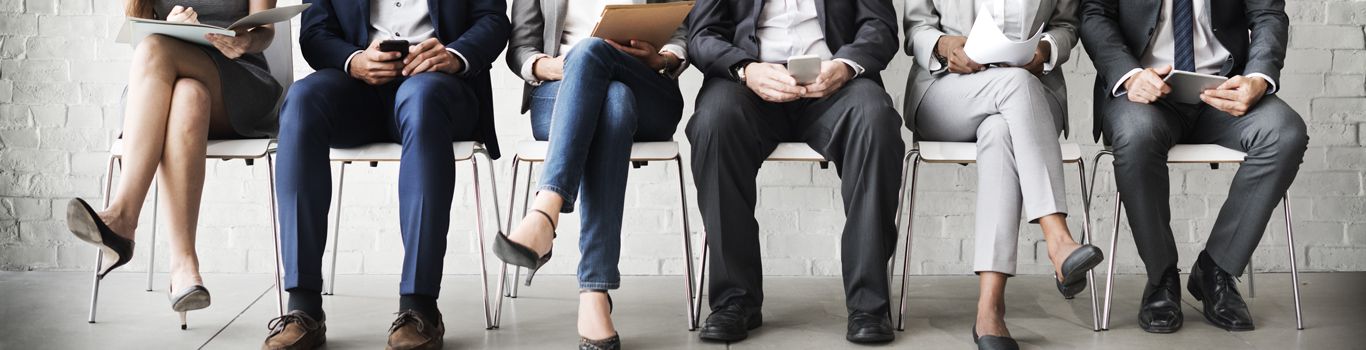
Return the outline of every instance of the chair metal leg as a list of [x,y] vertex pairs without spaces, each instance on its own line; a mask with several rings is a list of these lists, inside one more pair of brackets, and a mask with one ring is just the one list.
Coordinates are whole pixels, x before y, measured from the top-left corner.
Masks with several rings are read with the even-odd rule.
[[153,202],[152,211],[151,234],[149,242],[148,262],[146,274],[147,285],[145,291],[153,291],[153,277],[156,265],[156,251],[159,216],[159,193],[160,187],[156,177],[154,175],[153,182]]
[[1255,278],[1254,267],[1253,263],[1255,259],[1250,256],[1247,265],[1245,269],[1245,273],[1247,276],[1247,290],[1249,298],[1256,298]]
[[337,191],[334,197],[334,206],[333,211],[334,215],[333,222],[332,257],[332,261],[330,269],[330,275],[326,290],[321,294],[326,295],[334,295],[336,282],[336,271],[339,252],[339,244],[341,227],[340,222],[342,215],[342,204],[345,176],[345,170],[348,162],[340,162],[337,186]]
[[[533,192],[531,188],[532,177],[534,173],[535,162],[527,162],[527,173],[525,181],[525,185],[523,191],[523,198],[522,209],[520,217],[525,217],[529,209],[529,201]],[[523,268],[519,266],[513,266],[513,277],[511,284],[512,289],[509,298],[517,298],[522,284],[520,275]],[[508,229],[511,230],[511,225]],[[511,220],[511,212],[510,217]]]
[[918,170],[921,158],[918,151],[913,150],[911,158],[911,167],[910,184],[908,188],[909,198],[906,205],[908,209],[908,214],[906,222],[904,249],[905,253],[903,257],[900,302],[898,306],[897,327],[897,331],[905,331],[904,317],[907,309],[907,300],[909,276],[910,258],[912,250],[913,226],[916,191],[916,185],[918,178]]
[[1287,238],[1287,249],[1290,261],[1290,265],[1292,281],[1292,288],[1295,300],[1295,311],[1297,330],[1303,330],[1305,325],[1303,325],[1299,283],[1295,244],[1294,242],[1293,225],[1291,205],[1287,195],[1283,199],[1284,210]]
[[268,180],[270,199],[269,197],[270,216],[274,246],[275,270],[274,268],[275,284],[275,288],[277,299],[277,307],[280,315],[283,316],[285,312],[285,301],[283,295],[282,263],[280,233],[277,212],[277,199],[275,183],[275,172],[273,164],[273,154],[266,154],[266,159],[268,170]]
[[1109,330],[1113,288],[1114,267],[1117,254],[1116,250],[1123,210],[1121,194],[1117,191],[1114,215],[1115,224],[1109,248],[1109,254],[1107,264],[1107,268],[1105,297],[1103,305],[1103,315],[1101,323],[1101,328],[1105,330]]
[[[1078,158],[1077,165],[1082,197],[1084,201],[1082,210],[1083,220],[1082,226],[1083,230],[1082,244],[1093,244],[1093,239],[1091,231],[1090,211],[1089,198],[1089,189],[1086,177],[1086,168],[1084,160]],[[1093,269],[1087,271],[1087,282],[1089,286],[1093,316],[1093,331],[1100,331],[1100,314],[1093,267]]]
[[695,314],[698,320],[696,323],[700,325],[702,306],[704,302],[704,292],[706,288],[707,264],[709,251],[708,234],[704,228],[701,233],[701,242],[700,261],[697,276],[696,290],[695,294],[697,299],[693,306]]
[[[900,227],[906,192],[906,180],[909,169],[909,163],[913,151],[908,151],[903,158],[903,164],[899,186],[898,197],[898,202],[894,222],[897,232],[900,232]],[[888,271],[887,286],[889,293],[892,287],[893,280],[895,275],[895,270],[898,253],[896,248],[893,247],[892,255],[887,266]],[[891,310],[889,307],[888,314],[888,319],[891,320]]]
[[693,304],[696,300],[694,292],[694,273],[692,244],[688,208],[688,203],[686,195],[686,184],[681,155],[678,155],[673,158],[677,166],[677,172],[679,188],[681,211],[681,217],[683,228],[682,236],[684,245],[685,265],[685,304],[687,320],[687,327],[689,331],[695,330],[698,326],[698,315],[693,308]]
[[[89,305],[88,323],[95,323],[98,297],[101,280],[99,273],[103,259],[103,255],[102,250],[98,249],[92,275],[92,287]],[[108,208],[111,199],[114,167],[117,158],[111,155],[107,161],[104,188],[103,202],[102,207]]]
[[[505,263],[500,263],[499,278],[497,285],[497,293],[498,297],[494,307],[492,324],[490,325],[492,329],[500,328],[502,309],[505,297],[512,297],[505,293],[507,289],[507,272],[509,264]],[[508,230],[512,230],[513,211],[515,207],[515,196],[517,189],[517,183],[521,161],[520,156],[514,156],[512,163],[512,174],[511,185],[509,195],[509,201],[507,225]]]
[[[470,160],[475,193],[476,225],[475,235],[479,246],[478,250],[480,259],[480,270],[482,299],[484,308],[486,330],[493,329],[492,316],[489,306],[489,293],[485,251],[484,236],[484,226],[482,196],[481,181],[479,175],[478,162],[477,157],[471,156]],[[492,174],[492,165],[490,161],[490,171]]]

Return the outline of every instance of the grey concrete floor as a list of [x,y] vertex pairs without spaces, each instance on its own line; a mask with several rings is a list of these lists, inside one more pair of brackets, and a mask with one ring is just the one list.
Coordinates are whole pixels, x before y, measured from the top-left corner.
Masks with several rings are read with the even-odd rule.
[[[276,314],[274,289],[269,275],[208,274],[204,279],[215,300],[210,308],[189,313],[189,329],[181,331],[165,297],[165,275],[157,275],[155,292],[147,292],[144,273],[113,273],[104,281],[97,324],[86,323],[90,279],[88,273],[48,272],[0,272],[0,349],[255,349],[266,334],[265,323]],[[1258,327],[1252,332],[1229,333],[1209,325],[1199,316],[1200,305],[1186,294],[1186,328],[1171,335],[1145,334],[1136,325],[1137,300],[1143,281],[1137,276],[1118,276],[1111,331],[1092,332],[1089,292],[1069,302],[1059,297],[1048,276],[1013,277],[1008,287],[1007,324],[1024,348],[1199,349],[1366,349],[1359,337],[1366,328],[1366,304],[1359,300],[1366,291],[1366,273],[1306,273],[1301,276],[1305,330],[1296,331],[1288,274],[1258,274],[1256,297],[1248,299]],[[845,315],[839,278],[768,277],[765,325],[744,342],[730,344],[704,343],[686,329],[680,277],[625,277],[624,289],[615,292],[617,326],[627,348],[677,349],[696,348],[775,349],[862,348],[844,341]],[[485,330],[477,276],[446,276],[441,304],[447,326],[446,349],[551,349],[572,347],[575,343],[576,290],[572,276],[544,276],[505,305],[501,329]],[[970,276],[912,276],[906,328],[890,348],[973,348],[969,334],[976,297],[976,279]],[[381,348],[396,305],[397,276],[339,276],[337,295],[324,298],[329,320],[328,349]]]

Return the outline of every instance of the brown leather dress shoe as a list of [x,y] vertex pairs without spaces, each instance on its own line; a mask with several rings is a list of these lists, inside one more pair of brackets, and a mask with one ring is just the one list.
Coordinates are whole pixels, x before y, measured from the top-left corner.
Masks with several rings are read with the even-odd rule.
[[424,319],[421,314],[413,310],[404,310],[398,313],[398,318],[393,322],[389,331],[389,336],[386,350],[415,350],[442,349],[445,328],[440,316],[434,322]]
[[269,321],[268,326],[270,333],[262,346],[262,350],[309,350],[317,348],[325,343],[326,325],[322,322],[316,321],[302,311],[295,310]]

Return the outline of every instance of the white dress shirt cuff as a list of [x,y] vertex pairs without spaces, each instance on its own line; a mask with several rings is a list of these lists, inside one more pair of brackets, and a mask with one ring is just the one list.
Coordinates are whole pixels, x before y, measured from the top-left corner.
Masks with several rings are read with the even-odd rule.
[[1048,61],[1043,63],[1043,74],[1046,75],[1052,72],[1055,67],[1058,54],[1058,48],[1052,35],[1048,33],[1044,33],[1042,40],[1048,42],[1050,47],[1050,53]]
[[462,69],[456,74],[464,74],[470,71],[469,61],[461,53],[456,50],[452,48],[447,47],[446,50],[447,51],[456,56],[457,56],[460,61]]
[[1270,95],[1276,93],[1278,90],[1278,86],[1276,81],[1267,75],[1260,73],[1250,73],[1245,76],[1250,78],[1254,77],[1258,77],[1263,79],[1269,84],[1269,88],[1265,92],[1266,95]]
[[1142,71],[1142,68],[1135,68],[1130,71],[1124,75],[1118,80],[1116,84],[1112,89],[1112,97],[1118,97],[1123,96],[1128,93],[1124,88],[1124,83],[1130,78],[1134,75]]
[[550,56],[546,54],[536,54],[524,61],[522,65],[519,74],[529,85],[536,86],[540,86],[543,82],[535,77],[534,70],[534,65],[537,60],[543,58],[549,58]]
[[672,53],[681,60],[687,60],[687,53],[686,49],[681,46],[673,44],[665,44],[659,51],[660,53],[667,52]]
[[350,64],[357,55],[361,54],[364,50],[358,50],[354,52],[346,59],[346,60],[343,67],[345,72],[349,75],[350,73],[349,68]]
[[836,58],[832,61],[840,62],[848,65],[852,69],[854,73],[853,77],[857,77],[862,75],[865,71],[864,67],[853,61],[848,59],[842,58]]
[[932,44],[933,45],[930,49],[928,60],[928,65],[927,67],[930,72],[936,74],[941,72],[948,67],[940,61],[937,57],[937,49],[938,41],[946,35],[939,35],[936,39]]

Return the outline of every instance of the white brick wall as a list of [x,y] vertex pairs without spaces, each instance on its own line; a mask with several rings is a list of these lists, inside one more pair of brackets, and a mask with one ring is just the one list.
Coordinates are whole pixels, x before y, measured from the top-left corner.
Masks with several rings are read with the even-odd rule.
[[[72,238],[61,221],[65,201],[72,196],[99,199],[106,150],[120,124],[118,106],[131,49],[111,41],[121,22],[119,0],[0,0],[0,270],[89,270],[94,249]],[[1290,1],[1287,8],[1293,23],[1281,95],[1308,120],[1312,143],[1291,196],[1298,224],[1300,265],[1307,270],[1366,270],[1366,203],[1362,183],[1366,160],[1366,1]],[[766,165],[759,178],[759,217],[766,271],[783,275],[838,275],[838,233],[843,222],[835,172],[799,162]],[[272,266],[265,167],[209,160],[199,244],[203,270],[218,272],[267,272]],[[970,271],[976,167],[933,164],[922,169],[912,273],[964,274]],[[348,175],[339,266],[340,273],[390,274],[399,272],[400,241],[398,235],[394,164],[376,167],[354,166]],[[681,272],[680,229],[673,165],[660,163],[631,171],[621,270],[628,274],[676,274]],[[1213,171],[1204,166],[1173,166],[1171,171],[1175,229],[1185,264],[1190,264],[1211,226],[1236,166]],[[473,198],[468,167],[461,168],[446,268],[449,273],[473,273],[478,256],[472,232]],[[1068,74],[1073,139],[1089,153],[1100,149],[1089,137],[1093,68],[1079,47],[1063,70]],[[530,138],[527,119],[515,113],[522,84],[500,61],[493,71],[500,137],[506,147]],[[1094,218],[1096,236],[1104,242],[1113,235],[1114,182],[1109,164],[1100,167]],[[1279,210],[1256,256],[1258,270],[1282,271],[1288,267]],[[1026,227],[1020,241],[1021,273],[1045,273],[1049,270],[1038,228]],[[577,217],[565,216],[557,261],[546,272],[568,274],[574,271]],[[911,59],[901,54],[884,74],[892,98],[900,103]],[[1141,271],[1126,224],[1121,227],[1122,250],[1117,263],[1123,273]],[[150,210],[145,212],[139,255],[126,270],[145,270]],[[683,76],[687,116],[700,83],[700,76],[694,69]],[[509,176],[509,157],[496,164],[505,198]],[[1076,177],[1069,172],[1070,206],[1082,206]],[[695,203],[690,210],[694,232],[702,229]],[[296,56],[296,77],[307,75],[308,67]],[[165,249],[158,250],[157,269],[166,270]],[[1080,232],[1080,214],[1069,221]],[[696,198],[689,182],[689,198]]]

